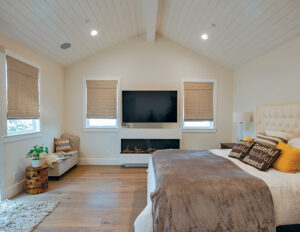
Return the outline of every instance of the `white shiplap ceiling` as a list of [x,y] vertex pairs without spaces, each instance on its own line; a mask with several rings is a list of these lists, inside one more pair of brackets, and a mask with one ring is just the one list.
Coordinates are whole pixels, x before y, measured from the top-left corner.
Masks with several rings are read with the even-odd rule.
[[[164,0],[161,9],[163,11],[161,21],[157,30],[166,37],[179,43],[229,67],[235,68],[243,64],[288,40],[300,34],[300,0],[188,0],[184,1],[180,0]],[[210,38],[206,41],[201,41],[199,36],[203,33],[207,33]],[[216,27],[212,26],[214,23]]]
[[[290,39],[300,34],[300,0],[0,0],[0,31],[46,56],[51,58],[64,65],[68,65],[116,44],[142,34],[146,32],[148,41],[153,41],[155,37],[155,31],[180,44],[229,67],[235,68],[243,64]],[[62,51],[59,46],[65,42],[72,42],[72,48]],[[96,29],[100,32],[97,37],[90,37],[90,29]],[[210,38],[204,42],[200,39],[201,33],[207,33]]]
[[[103,49],[129,39],[144,32],[143,26],[141,2],[138,0],[49,0],[0,0],[0,32],[4,33],[22,43],[64,65],[68,65],[80,60],[97,52]],[[72,45],[70,49],[64,50],[60,49],[60,44],[69,41]],[[90,37],[90,31],[95,28],[99,33],[97,37]]]

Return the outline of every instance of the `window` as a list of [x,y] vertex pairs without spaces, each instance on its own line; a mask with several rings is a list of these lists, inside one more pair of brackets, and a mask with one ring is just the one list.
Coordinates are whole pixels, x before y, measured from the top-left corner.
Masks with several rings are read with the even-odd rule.
[[40,131],[40,122],[39,99],[39,69],[14,58],[10,56],[6,56],[6,68],[7,72],[6,72],[7,110],[7,135],[9,136],[32,133]]
[[39,119],[25,119],[23,120],[7,120],[7,135],[9,136],[14,135],[18,135],[28,133],[32,133],[40,131],[40,123]]
[[102,80],[98,79],[96,80],[85,80],[84,84],[86,93],[85,122],[85,128],[118,128],[118,80]]
[[215,129],[215,99],[216,99],[215,95],[216,81],[207,81],[189,82],[187,81],[183,83],[183,129]]

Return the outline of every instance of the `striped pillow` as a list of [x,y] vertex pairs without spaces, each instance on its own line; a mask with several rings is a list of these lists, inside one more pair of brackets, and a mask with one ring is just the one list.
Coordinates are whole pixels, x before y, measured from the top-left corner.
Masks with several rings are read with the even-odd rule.
[[55,148],[55,152],[65,152],[72,151],[72,149],[70,143],[70,138],[66,137],[68,138],[58,138],[60,139],[55,138],[54,141]]
[[288,138],[282,136],[278,137],[280,136],[273,136],[262,133],[259,133],[256,138],[255,141],[256,142],[261,143],[259,144],[263,144],[276,148],[277,145],[280,141],[286,143],[288,142]]

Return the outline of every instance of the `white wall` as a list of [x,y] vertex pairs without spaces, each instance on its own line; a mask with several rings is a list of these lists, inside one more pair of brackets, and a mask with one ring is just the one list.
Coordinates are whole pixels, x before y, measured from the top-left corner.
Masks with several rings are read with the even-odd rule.
[[118,158],[120,150],[120,138],[119,133],[109,132],[83,132],[82,128],[83,102],[83,83],[82,79],[85,77],[116,77],[121,79],[121,86],[123,90],[139,90],[148,89],[178,90],[180,95],[181,80],[188,79],[213,79],[218,80],[217,133],[184,133],[181,143],[182,148],[197,149],[206,149],[219,147],[219,143],[231,141],[232,128],[233,74],[231,70],[174,43],[166,39],[161,37],[154,43],[146,42],[144,38],[140,37],[105,50],[97,54],[82,61],[67,67],[65,73],[65,127],[66,131],[80,136],[81,140],[81,158],[95,158],[109,163]]
[[[300,84],[300,36],[276,48],[235,70],[234,77],[234,111],[254,112],[256,106],[270,104],[275,104],[296,102],[300,102],[300,96],[299,92]],[[247,127],[246,133],[251,136],[255,136],[254,123],[250,123]],[[236,137],[235,133],[233,133],[233,139],[237,138]]]
[[[56,63],[39,55],[30,49],[24,46],[12,39],[0,33],[0,42],[7,50],[27,60],[40,66],[41,78],[41,99],[40,108],[41,112],[42,134],[35,137],[12,142],[8,142],[8,138],[1,138],[3,144],[3,148],[1,170],[3,174],[2,183],[2,189],[5,197],[10,197],[16,193],[24,187],[25,173],[25,168],[30,165],[30,160],[26,159],[25,155],[32,146],[38,144],[43,144],[52,149],[53,143],[53,138],[59,136],[63,129],[63,119],[64,109],[63,105],[64,93],[64,68]],[[1,125],[5,119],[5,118],[1,117]],[[3,73],[3,64],[1,67],[1,73]],[[1,101],[3,105],[4,100],[2,96]],[[6,114],[5,112],[1,112],[1,116]],[[0,76],[3,78],[4,75]]]

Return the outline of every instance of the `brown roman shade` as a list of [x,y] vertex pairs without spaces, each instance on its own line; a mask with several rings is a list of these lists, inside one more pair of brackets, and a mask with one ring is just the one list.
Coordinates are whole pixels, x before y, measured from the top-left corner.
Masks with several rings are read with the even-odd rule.
[[39,70],[36,68],[23,62],[9,56],[7,56],[7,81],[8,85],[7,90],[8,98],[7,115],[8,119],[35,119],[40,117],[39,106],[39,83],[38,76]]
[[117,119],[117,80],[86,80],[87,90],[87,113],[86,118],[94,118]]
[[207,120],[212,121],[213,119],[213,93],[214,83],[212,82],[184,82],[184,120],[187,121],[200,121]]

